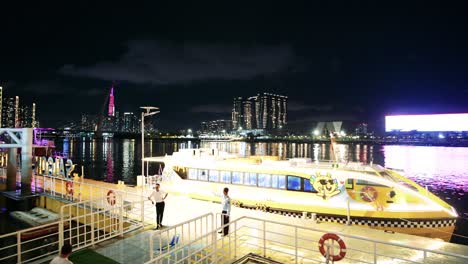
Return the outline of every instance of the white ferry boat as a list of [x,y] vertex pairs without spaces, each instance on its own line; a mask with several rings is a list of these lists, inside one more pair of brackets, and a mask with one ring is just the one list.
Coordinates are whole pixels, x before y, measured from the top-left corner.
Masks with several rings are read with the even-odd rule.
[[144,158],[148,162],[161,162],[165,164],[164,180],[171,182],[175,190],[196,199],[220,202],[223,187],[229,187],[234,205],[287,215],[313,218],[319,221],[346,223],[394,232],[398,232],[442,239],[449,242],[453,232],[458,215],[454,208],[424,188],[394,170],[388,169],[378,165],[365,165],[351,162],[344,164],[333,162],[314,162],[309,159],[299,158],[281,160],[273,156],[253,156],[245,158],[221,152],[216,149],[184,149],[169,156]]

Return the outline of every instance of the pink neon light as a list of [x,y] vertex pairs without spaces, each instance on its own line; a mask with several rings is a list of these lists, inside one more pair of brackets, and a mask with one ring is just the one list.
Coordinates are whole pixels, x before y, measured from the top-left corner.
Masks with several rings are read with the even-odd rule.
[[114,87],[112,86],[109,97],[108,114],[110,116],[115,116],[115,112],[114,97]]
[[389,116],[385,116],[385,122],[386,132],[395,131],[395,130],[400,131],[406,132],[411,131],[428,131],[426,132],[435,131],[468,131],[468,114],[464,113],[465,114],[444,114],[422,115],[411,115]]

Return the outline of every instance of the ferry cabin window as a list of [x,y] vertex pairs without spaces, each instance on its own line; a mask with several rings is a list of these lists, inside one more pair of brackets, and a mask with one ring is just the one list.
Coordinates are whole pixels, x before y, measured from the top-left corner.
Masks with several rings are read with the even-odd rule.
[[303,191],[308,192],[310,192],[317,193],[317,192],[313,187],[311,184],[309,179],[303,179]]
[[272,188],[285,189],[285,176],[283,175],[273,175],[271,176],[272,180]]
[[363,180],[357,179],[356,182],[357,185],[362,185],[377,186],[387,187],[387,186],[379,184],[374,182]]
[[197,177],[198,171],[199,170],[190,168],[189,171],[189,173],[188,178],[192,180],[197,180]]
[[233,171],[232,174],[232,183],[235,184],[243,184],[243,172],[239,172]]
[[296,176],[287,176],[288,182],[288,190],[301,190],[301,178]]
[[212,182],[218,182],[219,180],[219,171],[215,170],[210,170],[209,173],[209,181]]
[[346,189],[352,189],[354,188],[353,179],[347,179],[346,184]]
[[257,174],[252,172],[246,172],[244,175],[244,184],[247,185],[251,185],[256,186],[257,184]]
[[271,175],[269,174],[258,174],[258,186],[261,187],[271,187]]
[[220,181],[226,183],[231,183],[231,172],[229,171],[220,171]]
[[198,172],[198,180],[200,180],[207,181],[208,179],[208,170],[204,169],[199,169]]

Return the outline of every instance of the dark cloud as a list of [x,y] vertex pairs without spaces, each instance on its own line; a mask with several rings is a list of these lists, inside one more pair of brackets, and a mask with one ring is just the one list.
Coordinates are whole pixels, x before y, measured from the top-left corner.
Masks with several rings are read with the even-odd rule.
[[221,114],[230,113],[231,111],[232,106],[224,105],[213,104],[209,104],[207,105],[199,105],[192,108],[191,107],[191,112],[198,113],[215,113],[215,114],[219,113]]
[[331,105],[308,105],[301,102],[295,101],[289,101],[288,104],[288,111],[300,111],[311,110],[321,112],[327,112],[333,110],[333,106]]
[[290,46],[258,46],[252,47],[231,45],[190,43],[180,44],[147,40],[136,40],[128,42],[128,50],[115,62],[110,61],[98,63],[92,66],[84,67],[69,64],[64,66],[59,70],[62,74],[67,75],[95,78],[103,80],[121,80],[141,84],[177,84],[188,83],[192,81],[211,80],[247,80],[260,75],[267,75],[288,69],[294,61],[294,56]]

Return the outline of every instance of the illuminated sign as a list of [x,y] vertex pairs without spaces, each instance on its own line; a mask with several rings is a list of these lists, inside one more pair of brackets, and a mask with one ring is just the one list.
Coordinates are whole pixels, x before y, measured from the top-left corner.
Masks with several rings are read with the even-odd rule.
[[428,131],[426,132],[435,131],[468,131],[468,114],[433,114],[431,115],[409,115],[387,116],[385,118],[385,128],[386,132],[397,131],[401,131],[405,132],[412,131]]

